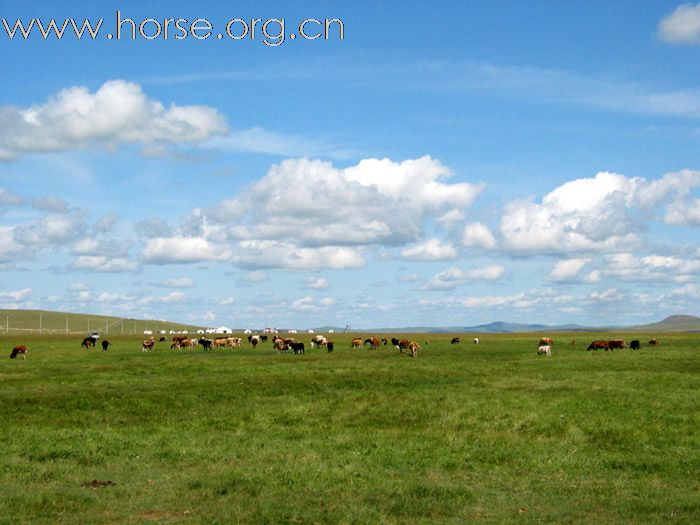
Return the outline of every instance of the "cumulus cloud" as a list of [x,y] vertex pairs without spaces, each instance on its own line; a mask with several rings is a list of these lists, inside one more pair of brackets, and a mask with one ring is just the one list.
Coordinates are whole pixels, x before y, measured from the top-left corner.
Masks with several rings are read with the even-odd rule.
[[437,239],[430,239],[428,241],[401,251],[401,255],[404,259],[414,261],[436,261],[453,259],[457,257],[457,252],[451,244],[445,243]]
[[0,292],[0,300],[7,300],[16,301],[20,302],[25,301],[33,294],[33,290],[30,288],[25,288],[23,289],[10,291]]
[[695,5],[689,4],[683,4],[677,8],[670,14],[661,20],[658,26],[658,33],[661,40],[669,43],[692,44],[696,44],[700,43],[700,4]]
[[63,90],[52,96],[45,103],[23,108],[7,106],[0,107],[0,159],[11,160],[28,153],[72,150],[92,145],[111,148],[128,143],[150,144],[155,143],[176,143],[201,141],[219,133],[226,133],[228,129],[225,119],[217,110],[206,106],[184,106],[172,105],[166,108],[162,103],[151,99],[144,93],[139,85],[121,80],[110,80],[93,92],[84,87],[73,87]]
[[81,255],[75,259],[72,265],[73,269],[97,272],[110,273],[117,273],[133,271],[139,267],[136,262],[120,257],[113,258],[105,256]]
[[329,284],[327,279],[318,277],[309,277],[306,282],[308,288],[315,289],[324,289],[328,288]]
[[[426,220],[456,207],[468,207],[481,190],[481,186],[465,183],[449,183],[450,170],[429,156],[397,163],[386,159],[367,159],[344,169],[335,168],[331,163],[318,160],[301,159],[287,160],[271,168],[266,176],[246,189],[241,195],[228,199],[209,209],[196,209],[175,234],[151,238],[142,253],[143,262],[161,264],[212,260],[226,262],[248,269],[273,268],[308,271],[327,269],[357,268],[365,265],[363,253],[373,245],[398,246],[421,240]],[[427,243],[415,257],[430,255],[430,248],[441,248],[440,258],[445,256],[445,247]]]
[[299,311],[310,311],[329,307],[335,304],[335,300],[331,298],[322,298],[317,301],[312,295],[307,295],[292,302],[292,309]]
[[188,277],[181,277],[175,278],[164,280],[160,285],[165,287],[172,288],[190,288],[195,286],[195,281]]
[[486,267],[466,270],[456,267],[451,267],[435,275],[429,282],[425,284],[424,288],[432,290],[451,290],[472,281],[490,281],[499,279],[505,271],[504,267],[497,265],[492,265]]
[[496,240],[488,227],[480,223],[473,223],[465,225],[462,237],[462,244],[467,247],[476,247],[488,249],[493,249],[496,245]]
[[529,201],[513,201],[507,204],[501,220],[501,230],[505,247],[515,252],[548,253],[567,253],[585,251],[619,251],[630,250],[640,245],[647,221],[654,219],[659,210],[665,210],[664,222],[687,225],[693,223],[693,213],[678,211],[693,209],[688,203],[692,190],[700,185],[700,172],[684,170],[676,173],[669,173],[656,180],[648,181],[639,177],[630,178],[616,173],[600,172],[595,177],[579,179],[565,183],[543,197],[541,203]]
[[270,280],[269,279],[269,275],[263,272],[259,271],[253,271],[248,273],[240,279],[240,282],[249,283],[258,283]]
[[560,261],[556,264],[549,275],[549,279],[556,281],[566,281],[572,279],[578,275],[580,271],[590,260],[586,258],[575,258]]

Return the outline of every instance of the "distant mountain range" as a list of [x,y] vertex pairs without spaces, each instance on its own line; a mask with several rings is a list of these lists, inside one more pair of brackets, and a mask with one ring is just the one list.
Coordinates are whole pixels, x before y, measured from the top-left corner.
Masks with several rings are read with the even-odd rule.
[[573,332],[632,331],[660,333],[665,332],[700,332],[700,317],[689,315],[672,315],[658,322],[646,324],[629,326],[586,326],[574,324],[550,325],[532,323],[530,324],[498,321],[486,324],[472,326],[422,327],[384,328],[366,331],[401,333],[508,333],[531,332]]
[[[96,330],[105,333],[142,334],[144,330],[194,330],[200,327],[161,320],[139,320],[97,315],[31,310],[0,310],[0,333],[11,331],[41,331],[45,333],[85,333]],[[700,332],[700,317],[692,315],[672,315],[660,321],[647,324],[628,326],[586,326],[574,324],[550,325],[531,323],[532,324],[499,321],[475,326],[421,327],[393,327],[366,329],[358,328],[349,328],[351,332],[399,334],[405,333],[500,333],[537,332],[543,333],[560,332],[590,332],[613,331],[662,333],[667,332]],[[344,327],[324,326],[313,329],[321,333],[333,330],[337,333],[343,333]],[[233,331],[242,331],[247,327],[237,327]],[[282,328],[283,333],[288,329]],[[307,331],[300,329],[300,333]]]

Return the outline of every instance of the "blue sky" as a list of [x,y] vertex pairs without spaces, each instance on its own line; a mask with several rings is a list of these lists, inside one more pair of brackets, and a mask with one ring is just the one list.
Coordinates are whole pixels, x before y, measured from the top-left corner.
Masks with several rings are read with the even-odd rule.
[[[679,313],[699,314],[700,138],[700,5],[671,2],[441,2],[306,2],[168,2],[167,7],[134,2],[96,2],[80,8],[66,2],[0,3],[0,15],[11,28],[16,20],[104,20],[96,38],[30,36],[10,38],[1,26],[0,157],[0,308],[37,308],[243,327],[387,326],[470,325],[493,321],[632,325]],[[206,19],[214,26],[210,39],[114,39],[117,9],[124,20]],[[310,19],[342,19],[345,38],[291,39],[300,21]],[[261,18],[255,39],[216,38],[229,20]],[[285,40],[279,46],[266,46],[259,26],[268,19],[285,19]],[[146,23],[146,35],[155,35],[155,22]],[[270,36],[280,27],[271,21]]]

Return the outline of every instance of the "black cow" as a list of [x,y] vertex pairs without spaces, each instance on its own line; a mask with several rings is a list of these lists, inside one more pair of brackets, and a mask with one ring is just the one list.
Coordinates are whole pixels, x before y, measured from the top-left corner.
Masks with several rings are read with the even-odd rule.
[[86,347],[84,348],[88,349],[96,345],[97,339],[96,337],[90,336],[85,338],[84,338],[81,344],[81,347]]
[[453,337],[451,341],[451,344],[459,344],[461,341],[460,337]]
[[632,340],[630,343],[630,349],[633,350],[639,350],[640,348],[640,341],[638,340]]
[[328,341],[326,345],[327,349],[327,352],[333,352],[334,346],[334,342]]
[[203,350],[210,350],[212,346],[212,340],[202,337],[203,338],[199,338],[198,342],[203,348]]
[[289,348],[291,348],[294,354],[304,354],[305,352],[304,342],[289,342],[288,344]]
[[107,340],[103,340],[102,339],[101,344],[103,351],[107,351],[111,343]]
[[391,339],[391,342],[393,346],[398,346],[399,344],[399,339],[394,337],[394,338]]

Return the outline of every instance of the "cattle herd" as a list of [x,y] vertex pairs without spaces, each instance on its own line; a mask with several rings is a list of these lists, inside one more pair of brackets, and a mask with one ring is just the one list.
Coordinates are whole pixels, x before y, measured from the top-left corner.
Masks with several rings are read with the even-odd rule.
[[[211,338],[203,337],[191,338],[187,335],[174,335],[170,345],[170,350],[193,349],[200,345],[205,352],[218,348],[229,348],[234,349],[243,345],[243,338],[230,336]],[[247,335],[247,341],[254,349],[260,344],[270,341],[273,349],[279,354],[290,352],[297,355],[305,354],[305,343],[290,337],[285,338],[278,335]],[[421,347],[417,341],[392,337],[390,341],[392,346],[402,354],[406,351],[406,355],[416,358]],[[362,347],[378,350],[389,344],[389,339],[372,336],[368,338],[357,337],[352,339],[350,347],[354,349]],[[604,350],[609,351],[628,348],[623,339],[593,340],[585,350],[590,351]],[[311,348],[325,348],[328,353],[333,352],[336,344],[322,335],[314,335],[309,342]],[[549,337],[541,337],[536,354],[550,357],[552,356],[553,339]],[[166,337],[161,337],[158,341],[152,336],[142,342],[142,352],[148,352],[154,350],[157,343],[167,343]],[[11,360],[20,357],[26,359],[28,350],[26,345],[18,345],[13,348],[10,356]],[[99,336],[92,335],[83,339],[80,346],[86,349],[96,348]],[[630,341],[629,346],[630,350],[638,350],[642,347],[640,341],[636,339]],[[103,351],[107,351],[111,343],[104,339],[100,342]],[[652,338],[647,342],[648,346],[659,346],[658,338]],[[454,345],[461,343],[461,337],[453,337],[450,342]],[[575,340],[568,344],[573,347],[577,344]],[[479,339],[474,337],[473,342],[478,345]]]

